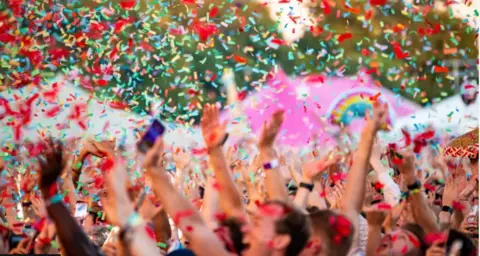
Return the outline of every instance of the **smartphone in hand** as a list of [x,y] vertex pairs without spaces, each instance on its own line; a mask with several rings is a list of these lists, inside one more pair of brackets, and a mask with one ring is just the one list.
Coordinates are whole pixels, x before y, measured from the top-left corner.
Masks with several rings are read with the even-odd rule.
[[81,201],[77,201],[75,208],[75,213],[74,217],[79,218],[85,218],[88,212],[88,204],[85,202]]
[[155,119],[149,128],[140,141],[137,145],[138,150],[143,153],[145,153],[153,146],[155,142],[158,137],[162,136],[165,131],[165,126],[159,121]]

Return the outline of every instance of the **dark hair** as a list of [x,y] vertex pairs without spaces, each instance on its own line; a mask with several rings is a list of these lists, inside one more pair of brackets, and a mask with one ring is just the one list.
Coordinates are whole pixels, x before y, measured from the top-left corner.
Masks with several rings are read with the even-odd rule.
[[420,249],[422,253],[422,255],[424,254],[428,247],[424,239],[426,235],[426,234],[420,225],[412,223],[408,223],[404,225],[400,228],[411,233],[419,240],[420,244]]
[[[232,249],[234,250],[233,252],[239,255],[243,250],[247,248],[247,245],[243,243],[243,234],[241,230],[241,229],[244,224],[244,222],[238,218],[233,217],[225,219],[221,222],[221,226],[227,228],[232,245],[227,244],[226,245],[226,249],[232,253]],[[231,248],[231,247],[233,244],[233,248]]]
[[459,255],[471,256],[477,254],[475,254],[477,250],[474,244],[469,237],[468,237],[462,233],[455,230],[450,230],[448,237],[446,247],[447,245],[447,253],[450,252],[452,246],[454,242],[460,240],[462,243],[462,247]]
[[320,210],[310,214],[310,218],[312,223],[313,232],[313,236],[320,237],[323,245],[327,247],[329,255],[347,255],[353,242],[354,232],[355,234],[354,225],[350,224],[351,231],[348,236],[345,236],[339,240],[339,242],[334,244],[334,237],[338,234],[333,227],[332,229],[331,220],[333,218],[337,218],[342,215],[336,213],[330,210]]
[[280,219],[276,221],[276,232],[279,234],[288,234],[290,237],[290,243],[287,247],[286,251],[286,255],[297,255],[301,252],[308,242],[312,233],[311,228],[311,224],[310,220],[307,215],[302,212],[301,210],[294,206],[285,202],[281,201],[273,200],[275,201],[268,201],[264,204],[277,204],[283,207],[285,213]]
[[470,163],[473,164],[474,164],[478,163],[479,157],[477,153],[474,158],[470,157],[469,160],[470,158]]

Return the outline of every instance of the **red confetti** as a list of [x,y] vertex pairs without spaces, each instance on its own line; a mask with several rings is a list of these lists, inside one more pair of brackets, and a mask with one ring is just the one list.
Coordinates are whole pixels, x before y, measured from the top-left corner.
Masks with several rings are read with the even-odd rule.
[[338,215],[336,216],[332,216],[329,218],[329,222],[331,226],[331,227],[335,232],[336,233],[333,239],[334,244],[340,244],[342,240],[350,235],[352,231],[352,225],[350,221],[345,217],[342,215]]
[[375,95],[370,97],[370,100],[373,101],[377,101],[377,100],[381,95],[380,91],[379,93],[375,94]]
[[403,129],[401,129],[403,135],[405,140],[405,147],[406,147],[410,146],[411,142],[411,136],[409,132]]
[[281,45],[285,44],[285,41],[284,41],[280,39],[275,38],[270,41],[275,44]]
[[53,183],[50,187],[48,191],[48,197],[52,197],[57,194],[58,190],[58,188],[57,183]]
[[119,3],[122,8],[128,10],[132,9],[137,5],[136,0],[124,0]]
[[371,17],[373,13],[371,10],[369,10],[366,12],[365,19],[368,20],[371,18]]
[[47,219],[43,218],[41,219],[35,223],[34,222],[33,227],[37,232],[41,232],[41,231],[45,225],[46,220]]
[[342,181],[346,178],[346,174],[341,172],[338,172],[334,173],[331,177],[332,181],[335,183]]
[[322,7],[324,10],[325,15],[327,15],[331,13],[331,9],[329,4],[327,0],[323,0],[323,7]]
[[452,202],[452,208],[459,211],[463,211],[465,209],[465,205],[460,202],[455,200],[455,201]]
[[[119,34],[117,33],[121,33],[126,25],[133,23],[133,18],[130,17],[126,19],[122,18],[117,21],[114,26],[114,33]],[[117,48],[113,49],[116,50],[116,49]]]
[[392,206],[390,204],[386,203],[379,203],[375,205],[378,208],[376,209],[385,210],[391,210],[392,208]]
[[247,63],[247,60],[244,58],[240,56],[236,55],[233,56],[235,62],[241,63],[243,64]]
[[193,211],[191,210],[187,210],[183,212],[180,212],[176,213],[174,217],[173,216],[173,221],[177,226],[179,225],[182,218],[188,217],[192,215],[193,215]]
[[420,242],[417,238],[410,234],[408,234],[408,237],[410,241],[411,241],[415,248],[420,248]]
[[416,136],[413,141],[414,145],[414,147],[413,151],[418,154],[422,149],[423,147],[427,146],[427,141],[435,137],[435,131],[433,130],[429,130]]
[[156,236],[154,230],[151,226],[147,225],[145,226],[145,230],[148,235],[152,240],[156,241]]
[[211,18],[215,16],[216,15],[218,11],[218,7],[214,7],[210,10],[209,15],[210,19]]
[[217,33],[219,31],[218,30],[215,24],[207,24],[203,22],[195,22],[193,26],[193,30],[197,33],[201,41],[207,41],[210,36]]
[[345,40],[352,38],[352,33],[343,33],[345,34],[341,34],[338,38],[338,40],[340,43],[344,41]]
[[435,186],[431,185],[432,184],[425,183],[424,186],[424,188],[430,191],[435,191]]
[[370,0],[370,4],[373,6],[380,6],[385,5],[387,4],[387,0]]
[[377,190],[381,190],[384,186],[385,185],[377,181],[374,185],[374,188]]
[[407,57],[408,57],[409,53],[408,52],[404,52],[401,47],[399,43],[395,42],[392,43],[393,47],[394,45],[394,49],[393,49],[395,54],[398,59],[403,59]]
[[446,241],[447,237],[446,234],[442,233],[428,233],[424,238],[425,243],[429,245],[430,245],[437,241]]
[[60,106],[56,106],[46,112],[46,116],[49,117],[53,117],[57,115],[61,110],[61,107]]
[[109,82],[103,79],[99,79],[97,82],[98,85],[104,87],[102,86],[106,86],[108,83]]
[[447,73],[449,72],[449,68],[448,67],[436,66],[434,68],[434,72],[437,73]]
[[307,82],[314,83],[321,82],[319,83],[324,83],[324,76],[318,75],[311,75],[313,76],[309,76],[306,80]]

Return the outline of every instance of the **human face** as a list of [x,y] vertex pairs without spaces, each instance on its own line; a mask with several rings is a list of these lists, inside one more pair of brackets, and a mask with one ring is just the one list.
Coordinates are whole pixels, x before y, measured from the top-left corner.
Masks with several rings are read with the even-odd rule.
[[410,232],[402,229],[397,229],[389,233],[384,236],[378,248],[377,247],[376,255],[383,256],[398,256],[402,255],[411,256],[421,255],[421,251],[419,247],[419,238],[418,238]]
[[251,213],[251,221],[242,227],[242,231],[244,235],[243,243],[247,244],[249,248],[243,251],[241,255],[256,256],[269,255],[274,251],[282,251],[287,247],[290,241],[287,235],[276,234],[276,221],[280,219],[284,214],[284,209],[280,204],[270,203],[259,207],[255,212]]

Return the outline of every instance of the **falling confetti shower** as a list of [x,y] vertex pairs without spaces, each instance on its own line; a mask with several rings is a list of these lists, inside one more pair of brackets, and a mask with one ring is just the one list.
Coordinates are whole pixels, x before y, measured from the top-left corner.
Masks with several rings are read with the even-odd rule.
[[[162,101],[160,115],[165,119],[182,123],[198,120],[205,102],[225,102],[225,90],[221,79],[224,68],[234,68],[237,87],[242,94],[262,85],[280,69],[290,75],[323,74],[327,76],[356,76],[361,69],[375,79],[375,84],[425,105],[458,91],[460,85],[452,73],[452,62],[460,63],[465,78],[471,79],[468,72],[475,69],[478,50],[475,41],[478,36],[478,29],[471,26],[471,21],[478,17],[478,10],[462,20],[454,16],[451,7],[455,2],[451,0],[443,10],[438,10],[428,1],[407,2],[378,0],[362,1],[321,1],[306,3],[312,13],[307,17],[298,16],[288,3],[221,0],[205,1],[188,0],[174,1],[98,0],[94,1],[66,0],[51,1],[11,0],[0,3],[1,90],[35,86],[55,99],[55,90],[48,81],[58,73],[67,75],[68,79],[116,109],[128,109],[145,115],[153,102]],[[270,16],[268,8],[270,4],[281,4],[281,8],[294,24],[303,24],[308,30],[298,41],[288,42],[282,37],[286,33],[299,33]],[[62,109],[56,105],[50,108],[46,116],[53,117]],[[82,123],[81,111],[71,117]]]

